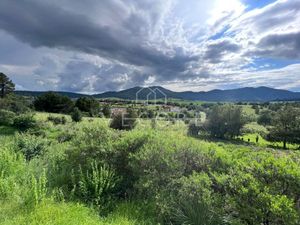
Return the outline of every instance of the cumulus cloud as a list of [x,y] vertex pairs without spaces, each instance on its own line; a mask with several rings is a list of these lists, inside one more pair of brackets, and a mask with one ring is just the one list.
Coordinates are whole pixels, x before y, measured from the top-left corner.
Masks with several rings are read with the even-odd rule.
[[226,39],[221,39],[223,40],[219,40],[211,42],[207,44],[207,49],[205,53],[204,58],[205,59],[212,63],[217,63],[221,62],[223,57],[225,54],[238,52],[240,50],[240,46],[230,40]]
[[255,55],[270,56],[279,58],[298,59],[300,58],[300,31],[296,33],[275,34],[271,34],[266,36],[261,39],[257,47],[262,49],[263,50],[258,50],[254,53]]
[[[2,0],[0,4],[0,70],[9,73],[17,84],[27,89],[49,90],[49,89],[92,93],[122,89],[139,85],[164,85],[178,89],[194,87],[200,89],[236,87],[246,85],[257,85],[271,79],[273,73],[264,73],[267,77],[260,77],[260,82],[248,82],[257,74],[267,70],[272,71],[273,67],[251,66],[256,59],[265,59],[294,60],[292,64],[300,57],[300,2],[296,0],[279,0],[260,8],[249,9],[239,0],[188,1],[180,0],[105,0],[101,1],[95,0],[80,1],[66,0],[55,0],[51,1],[31,0],[18,1]],[[282,75],[278,79],[290,81],[285,71],[291,72],[292,65],[285,64],[278,70]],[[276,80],[276,85],[281,86]]]
[[[168,71],[174,74],[185,71],[188,63],[198,59],[187,48],[182,51],[178,51],[165,45],[158,48],[149,41],[147,33],[152,30],[150,26],[155,26],[156,22],[158,16],[150,10],[151,14],[149,18],[144,16],[142,10],[133,10],[128,16],[120,25],[124,26],[126,30],[99,24],[92,21],[86,16],[68,11],[51,4],[40,1],[14,1],[4,0],[0,2],[0,27],[13,35],[17,38],[35,47],[45,46],[51,48],[61,48],[69,50],[75,50],[119,61],[125,63],[140,66],[152,67],[158,72],[161,70]],[[157,18],[152,20],[151,18]]]

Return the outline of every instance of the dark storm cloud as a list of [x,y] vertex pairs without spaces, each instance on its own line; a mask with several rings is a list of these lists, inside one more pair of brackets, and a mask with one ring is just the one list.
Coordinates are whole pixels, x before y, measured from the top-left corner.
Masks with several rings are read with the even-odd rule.
[[239,45],[227,39],[224,39],[208,44],[207,49],[205,52],[204,57],[204,59],[212,63],[217,63],[221,62],[224,55],[230,53],[234,53],[238,52],[241,48]]
[[39,47],[44,46],[52,48],[61,48],[69,50],[74,50],[96,55],[134,65],[153,68],[153,71],[157,73],[161,72],[170,76],[176,76],[176,73],[183,73],[189,63],[198,59],[197,57],[186,54],[173,54],[166,54],[154,48],[147,45],[145,40],[137,39],[139,35],[131,35],[139,32],[135,30],[140,28],[143,24],[135,24],[135,21],[141,22],[135,19],[134,15],[130,16],[130,26],[128,30],[116,30],[112,27],[99,25],[83,15],[73,13],[65,10],[52,4],[41,1],[26,0],[22,1],[0,0],[0,28],[15,36],[18,39],[35,47]]
[[295,33],[277,34],[272,34],[265,37],[261,39],[257,47],[257,50],[253,52],[247,53],[250,55],[262,56],[279,58],[292,59],[299,59],[300,57],[300,32]]
[[59,90],[79,92],[99,92],[99,90],[104,91],[118,90],[140,85],[148,78],[148,75],[144,74],[143,73],[119,64],[104,64],[100,66],[90,62],[78,59],[74,59],[66,64],[62,72],[58,74],[58,81],[57,85]]

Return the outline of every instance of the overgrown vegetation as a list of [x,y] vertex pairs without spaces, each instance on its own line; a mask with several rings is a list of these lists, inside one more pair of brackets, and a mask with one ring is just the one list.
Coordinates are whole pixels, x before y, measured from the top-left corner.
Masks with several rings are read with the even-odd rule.
[[[117,114],[110,120],[106,118],[84,117],[79,109],[73,108],[69,115],[22,111],[12,111],[9,104],[2,104],[0,114],[0,224],[93,224],[116,225],[120,224],[143,225],[157,224],[222,225],[293,225],[300,224],[300,152],[297,150],[300,136],[299,107],[298,103],[268,105],[260,104],[251,105],[211,104],[199,107],[189,103],[179,108],[179,112],[161,112],[159,106],[138,108],[131,104],[126,105],[126,114]],[[8,94],[1,101],[17,97]],[[107,111],[111,112],[111,106],[105,103]],[[201,118],[196,118],[197,113],[201,114]],[[91,101],[84,99],[82,104]],[[84,112],[89,114],[88,108]],[[141,111],[143,116],[138,117]]]

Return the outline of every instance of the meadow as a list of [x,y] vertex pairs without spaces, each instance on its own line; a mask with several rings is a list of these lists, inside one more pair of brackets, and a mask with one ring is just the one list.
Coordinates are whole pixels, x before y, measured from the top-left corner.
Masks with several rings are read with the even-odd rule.
[[[261,137],[259,143],[235,141],[209,140],[188,136],[188,126],[182,121],[169,122],[163,121],[154,127],[149,119],[140,119],[133,130],[116,130],[109,127],[110,119],[85,117],[81,122],[73,122],[70,116],[61,114],[35,113],[34,118],[37,122],[37,126],[22,132],[10,126],[0,126],[0,145],[0,224],[102,224],[106,225],[131,224],[139,225],[148,224],[283,224],[299,224],[300,176],[300,152],[293,150],[281,150],[268,147],[268,142]],[[64,124],[54,124],[48,117],[66,117]]]

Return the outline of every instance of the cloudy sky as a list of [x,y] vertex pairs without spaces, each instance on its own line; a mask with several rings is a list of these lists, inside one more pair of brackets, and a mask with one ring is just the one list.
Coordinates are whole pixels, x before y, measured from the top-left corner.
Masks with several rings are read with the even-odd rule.
[[98,93],[110,90],[119,90],[137,86],[160,85],[170,89],[179,91],[188,90],[198,91],[216,89],[228,89],[249,86],[265,86],[300,91],[300,0],[152,0],[51,0],[0,0],[0,71],[8,75],[17,85],[17,89],[28,90],[57,90],[87,93]]

